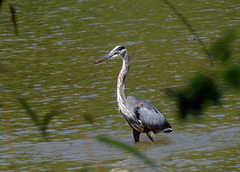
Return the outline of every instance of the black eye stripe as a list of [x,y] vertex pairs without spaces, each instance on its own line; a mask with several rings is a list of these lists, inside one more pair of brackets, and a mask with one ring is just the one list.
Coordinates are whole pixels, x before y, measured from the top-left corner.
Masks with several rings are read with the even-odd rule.
[[123,50],[121,49],[125,49],[125,47],[124,46],[121,46],[116,49],[119,51]]

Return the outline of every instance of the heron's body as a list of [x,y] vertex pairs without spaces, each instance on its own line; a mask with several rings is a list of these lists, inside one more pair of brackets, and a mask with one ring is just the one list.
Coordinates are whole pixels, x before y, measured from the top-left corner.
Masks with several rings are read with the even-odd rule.
[[130,61],[128,53],[126,49],[122,46],[117,46],[106,56],[96,62],[97,63],[98,63],[106,59],[118,57],[120,56],[122,58],[123,62],[122,68],[119,74],[117,82],[117,101],[121,112],[125,118],[126,120],[133,130],[133,133],[135,141],[138,142],[139,140],[140,133],[147,133],[147,136],[153,141],[155,141],[154,134],[154,133],[158,133],[162,131],[166,132],[170,132],[172,131],[172,127],[164,116],[154,105],[150,103],[140,99],[134,96],[128,96],[127,98],[125,97],[124,88],[124,82],[130,66]]

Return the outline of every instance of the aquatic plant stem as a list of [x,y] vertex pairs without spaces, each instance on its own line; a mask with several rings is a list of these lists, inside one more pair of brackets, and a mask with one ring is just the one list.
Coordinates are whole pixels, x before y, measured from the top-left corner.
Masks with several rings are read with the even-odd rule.
[[162,0],[178,17],[188,28],[192,35],[193,35],[197,38],[196,41],[198,41],[202,49],[207,56],[207,57],[210,61],[211,65],[212,68],[213,66],[213,62],[211,54],[209,52],[201,39],[198,35],[194,28],[192,26],[174,6],[167,0]]

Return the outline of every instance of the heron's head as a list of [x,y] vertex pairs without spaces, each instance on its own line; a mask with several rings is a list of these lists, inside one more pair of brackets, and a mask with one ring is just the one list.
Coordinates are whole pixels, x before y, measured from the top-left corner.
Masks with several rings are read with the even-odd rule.
[[126,50],[124,46],[116,46],[116,47],[112,49],[109,53],[102,58],[96,61],[95,64],[99,63],[105,60],[109,59],[120,58],[118,57],[124,58],[125,54],[126,54]]

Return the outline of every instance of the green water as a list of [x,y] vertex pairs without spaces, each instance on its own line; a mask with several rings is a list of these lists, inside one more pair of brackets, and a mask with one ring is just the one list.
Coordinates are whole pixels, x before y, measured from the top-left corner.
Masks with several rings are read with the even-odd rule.
[[[197,41],[192,40],[193,36],[188,29],[162,1],[104,1],[91,0],[61,1],[15,1],[19,35],[14,34],[14,30],[10,19],[9,6],[10,1],[4,1],[0,12],[0,47],[1,69],[0,77],[1,99],[0,110],[1,114],[0,137],[0,171],[76,171],[84,170],[95,171],[121,171],[125,170],[134,171],[156,171],[135,157],[96,141],[95,137],[101,135],[107,136],[133,146],[144,153],[156,163],[159,171],[238,171],[240,167],[240,154],[239,147],[240,123],[239,119],[240,101],[239,91],[228,88],[225,92],[220,104],[212,106],[204,110],[202,118],[191,118],[184,122],[178,119],[176,101],[166,93],[169,88],[178,88],[185,84],[186,80],[199,70],[217,74],[216,70],[211,71],[210,63]],[[163,112],[173,127],[174,132],[167,134],[161,133],[156,135],[157,143],[151,143],[145,134],[141,134],[140,143],[134,144],[131,130],[117,109],[116,94],[116,79],[121,66],[121,60],[115,60],[95,65],[93,63],[117,45],[124,45],[129,52],[131,60],[130,72],[126,80],[126,95],[133,95],[151,102]],[[239,37],[240,20],[239,13],[240,3],[236,1],[209,1],[202,0],[190,2],[185,0],[172,2],[195,29],[207,47],[227,30],[234,29]],[[22,95],[28,102],[41,119],[52,110],[58,111],[58,115],[52,119],[48,127],[49,138],[50,142],[44,140],[29,116],[16,99],[16,94]],[[235,59],[239,60],[239,38],[234,45]]]

